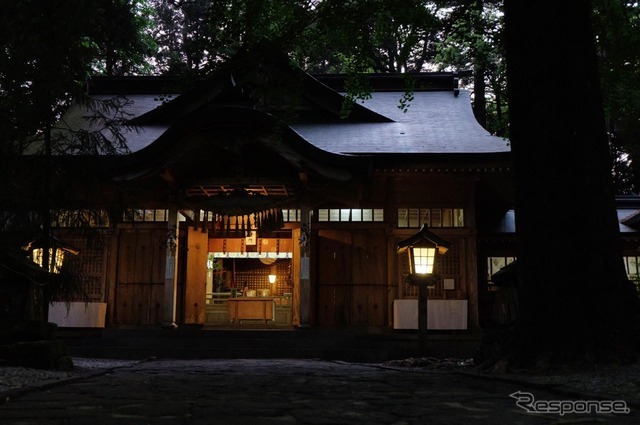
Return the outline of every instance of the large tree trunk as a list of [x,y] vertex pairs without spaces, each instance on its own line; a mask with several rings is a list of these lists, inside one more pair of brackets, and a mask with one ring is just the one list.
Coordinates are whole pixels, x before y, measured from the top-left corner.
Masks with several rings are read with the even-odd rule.
[[515,335],[515,360],[531,362],[543,359],[564,362],[633,359],[638,342],[638,295],[626,277],[619,244],[619,235],[610,165],[591,25],[590,1],[576,0],[505,0],[505,8],[511,137],[517,188],[516,210],[519,245],[518,257],[522,307],[522,317]]

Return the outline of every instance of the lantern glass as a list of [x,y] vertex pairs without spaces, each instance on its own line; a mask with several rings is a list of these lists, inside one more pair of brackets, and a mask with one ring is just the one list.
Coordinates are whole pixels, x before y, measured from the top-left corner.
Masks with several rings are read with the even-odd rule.
[[274,284],[276,281],[276,275],[274,274],[269,274],[268,276],[269,282],[270,284]]
[[[49,251],[49,273],[60,273],[64,259],[64,251],[60,249],[50,248]],[[32,251],[32,258],[35,263],[43,267],[43,248],[37,248]]]
[[429,274],[433,273],[435,255],[436,247],[413,247],[413,262],[414,268],[413,272],[417,274]]

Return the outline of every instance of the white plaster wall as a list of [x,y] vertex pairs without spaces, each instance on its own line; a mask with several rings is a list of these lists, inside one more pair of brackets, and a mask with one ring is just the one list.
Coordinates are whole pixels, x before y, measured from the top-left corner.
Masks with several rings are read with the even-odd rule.
[[105,328],[106,310],[107,304],[93,302],[89,303],[79,302],[71,302],[69,310],[67,312],[67,305],[62,302],[56,302],[49,306],[49,313],[48,322],[55,323],[60,327],[92,327]]

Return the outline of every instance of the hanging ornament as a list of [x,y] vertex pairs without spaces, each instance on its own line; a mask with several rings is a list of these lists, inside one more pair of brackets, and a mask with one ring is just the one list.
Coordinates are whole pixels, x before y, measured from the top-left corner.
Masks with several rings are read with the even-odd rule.
[[277,217],[277,226],[280,230],[281,229],[284,227],[284,217],[281,209],[277,209],[276,211]]

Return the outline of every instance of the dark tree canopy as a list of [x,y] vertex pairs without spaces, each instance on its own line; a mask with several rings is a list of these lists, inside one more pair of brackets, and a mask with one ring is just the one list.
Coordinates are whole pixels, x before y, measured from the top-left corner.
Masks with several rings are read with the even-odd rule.
[[141,31],[143,23],[134,13],[133,3],[125,0],[67,2],[55,0],[25,0],[5,3],[0,19],[0,76],[0,137],[3,152],[11,146],[7,141],[23,141],[34,135],[41,133],[56,120],[60,112],[66,108],[71,98],[82,95],[89,76],[101,71],[111,74],[129,72],[142,62],[145,51],[144,37]]

